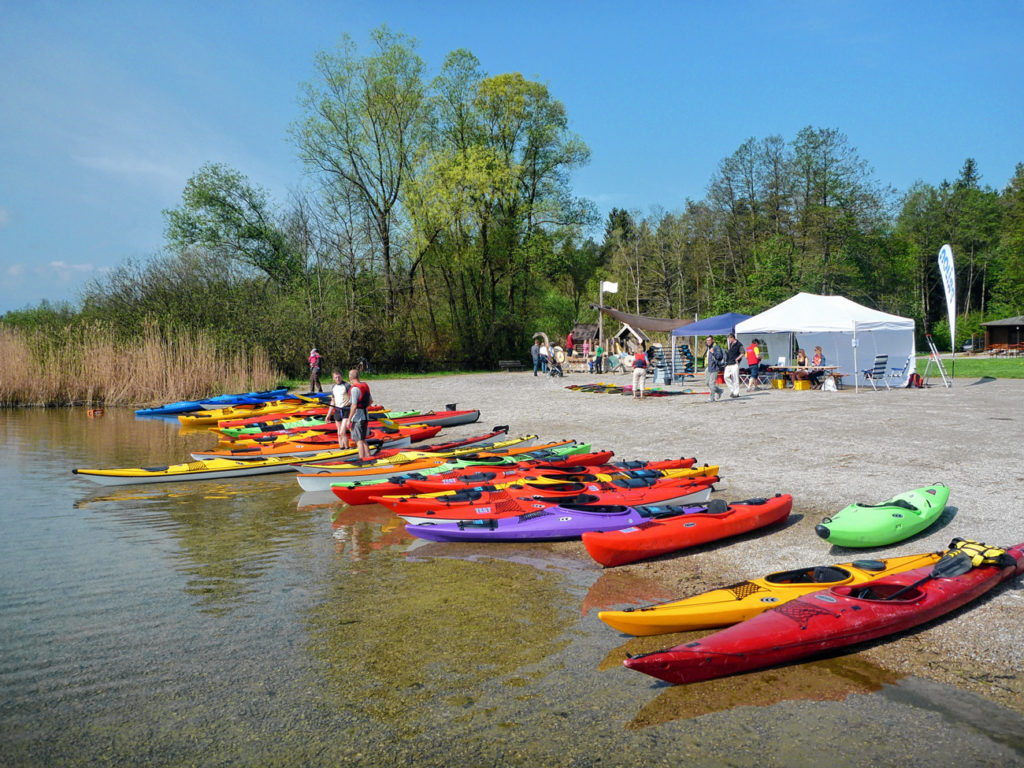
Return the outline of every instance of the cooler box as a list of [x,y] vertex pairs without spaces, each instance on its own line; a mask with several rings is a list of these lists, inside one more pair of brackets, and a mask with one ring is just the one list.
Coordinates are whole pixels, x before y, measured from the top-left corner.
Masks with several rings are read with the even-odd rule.
[[810,390],[810,384],[809,380],[804,379],[802,380],[798,380],[794,382],[794,390]]
[[772,380],[771,384],[773,389],[785,389],[786,384],[786,380],[782,378],[778,378]]

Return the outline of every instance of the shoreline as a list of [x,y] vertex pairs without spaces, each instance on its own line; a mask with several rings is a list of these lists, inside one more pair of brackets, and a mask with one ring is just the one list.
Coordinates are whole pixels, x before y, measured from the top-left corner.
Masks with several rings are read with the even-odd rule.
[[[1024,477],[1018,440],[1024,421],[1024,380],[956,380],[952,388],[820,391],[765,390],[708,404],[706,394],[684,394],[635,400],[628,396],[572,391],[567,385],[603,382],[626,385],[628,376],[579,374],[551,378],[526,372],[473,374],[423,379],[383,379],[374,383],[374,395],[383,406],[440,410],[447,403],[481,410],[481,422],[459,428],[459,433],[472,434],[496,424],[510,424],[510,435],[537,433],[543,439],[571,438],[615,451],[616,460],[695,457],[700,464],[720,464],[719,497],[729,501],[788,492],[794,496],[794,510],[786,525],[611,570],[643,576],[679,596],[788,568],[942,550],[957,536],[1004,547],[1024,541],[1020,494]],[[1018,578],[949,616],[886,642],[871,644],[856,652],[887,670],[949,684],[1024,714],[1024,623],[1018,619],[1024,604],[1024,579]],[[950,501],[940,520],[918,535],[884,548],[850,549],[827,544],[812,529],[823,516],[853,502],[878,503],[902,491],[943,481],[951,487]],[[580,543],[568,541],[557,548],[575,552]],[[702,381],[692,389],[706,392]]]

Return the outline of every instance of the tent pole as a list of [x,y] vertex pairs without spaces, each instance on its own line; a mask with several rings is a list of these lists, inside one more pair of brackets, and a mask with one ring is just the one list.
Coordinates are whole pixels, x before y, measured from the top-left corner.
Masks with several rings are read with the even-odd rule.
[[859,393],[859,378],[860,372],[858,362],[858,352],[857,329],[857,324],[854,320],[853,327],[853,343],[854,361],[855,393]]

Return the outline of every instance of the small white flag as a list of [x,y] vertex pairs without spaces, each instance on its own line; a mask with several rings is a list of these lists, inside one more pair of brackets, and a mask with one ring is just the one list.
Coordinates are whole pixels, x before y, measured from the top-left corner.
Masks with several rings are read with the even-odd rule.
[[611,293],[618,293],[618,283],[603,281],[601,284],[601,291]]

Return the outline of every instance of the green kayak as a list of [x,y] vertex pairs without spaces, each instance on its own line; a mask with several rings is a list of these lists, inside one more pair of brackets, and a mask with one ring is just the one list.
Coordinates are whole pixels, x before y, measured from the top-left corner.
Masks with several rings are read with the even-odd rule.
[[905,539],[923,530],[935,522],[943,512],[949,496],[949,488],[942,483],[902,493],[889,500],[876,505],[857,503],[847,506],[833,516],[824,518],[814,529],[820,537],[838,546],[851,547],[870,547],[888,545]]

